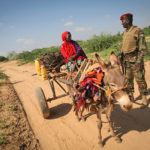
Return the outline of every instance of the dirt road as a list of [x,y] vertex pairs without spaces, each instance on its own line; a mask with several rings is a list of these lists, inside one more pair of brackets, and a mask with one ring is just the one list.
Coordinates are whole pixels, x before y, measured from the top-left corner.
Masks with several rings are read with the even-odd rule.
[[[43,119],[41,112],[35,93],[35,88],[39,86],[43,88],[46,96],[48,98],[52,95],[47,81],[42,81],[40,76],[35,75],[35,71],[34,64],[28,64],[21,66],[17,66],[15,61],[11,61],[13,62],[1,63],[0,66],[1,68],[10,78],[27,114],[28,119],[36,136],[40,143],[42,149],[45,150],[97,150],[101,149],[98,144],[98,137],[97,120],[95,115],[90,116],[85,122],[79,122],[77,121],[71,106],[71,100],[67,97],[62,98],[58,100],[52,101],[49,105],[52,113],[50,119]],[[117,104],[115,110],[112,115],[117,131],[120,135],[122,139],[122,143],[118,145],[110,135],[108,129],[108,124],[104,122],[102,133],[105,144],[103,150],[142,150],[150,150],[150,106],[143,110],[139,109],[140,104],[134,104],[133,110],[128,113],[123,112]],[[150,62],[146,62],[146,79],[149,86],[150,86]],[[137,98],[137,103],[141,103],[136,84],[136,91],[134,96]],[[61,89],[57,88],[57,95],[62,93]],[[149,91],[148,99],[150,96],[150,89]],[[105,121],[105,117],[103,116],[103,120]]]

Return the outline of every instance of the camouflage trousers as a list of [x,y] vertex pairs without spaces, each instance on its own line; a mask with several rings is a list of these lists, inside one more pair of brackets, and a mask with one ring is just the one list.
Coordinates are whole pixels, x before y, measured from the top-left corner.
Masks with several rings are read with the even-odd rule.
[[129,61],[125,61],[126,74],[125,75],[127,79],[127,84],[130,95],[132,93],[134,93],[134,77],[138,85],[139,91],[141,95],[146,95],[147,93],[147,85],[145,79],[145,71],[144,67],[144,63],[143,59],[138,67],[136,66],[135,65],[136,61],[131,62]]

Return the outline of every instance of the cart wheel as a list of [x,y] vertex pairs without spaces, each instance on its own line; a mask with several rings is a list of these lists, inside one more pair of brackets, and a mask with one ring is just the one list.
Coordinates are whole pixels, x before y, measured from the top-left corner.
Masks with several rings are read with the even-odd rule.
[[41,87],[37,87],[35,90],[38,101],[40,105],[40,107],[42,111],[43,116],[45,119],[49,117],[50,115],[50,111],[49,111],[45,96],[43,91]]

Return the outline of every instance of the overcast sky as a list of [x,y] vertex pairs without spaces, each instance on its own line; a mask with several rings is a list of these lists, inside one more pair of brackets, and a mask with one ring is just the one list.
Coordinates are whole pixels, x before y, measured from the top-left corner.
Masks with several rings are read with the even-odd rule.
[[95,34],[99,36],[101,32],[114,34],[118,32],[122,33],[124,29],[123,29],[121,25],[120,16],[125,13],[132,13],[134,16],[134,24],[142,28],[150,25],[150,0],[86,0],[0,0],[0,56],[2,55],[7,56],[8,52],[14,51],[19,52],[27,50],[32,50],[36,48],[40,48],[60,45],[62,43],[61,38],[61,33],[67,30],[71,32],[73,40],[86,40],[90,38]]

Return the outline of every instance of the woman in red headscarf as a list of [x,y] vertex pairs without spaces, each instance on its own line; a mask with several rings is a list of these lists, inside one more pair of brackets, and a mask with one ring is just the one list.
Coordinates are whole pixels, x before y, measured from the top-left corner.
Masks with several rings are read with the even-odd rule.
[[63,33],[62,36],[62,41],[64,41],[63,45],[62,43],[60,50],[61,48],[61,52],[64,58],[65,58],[65,62],[69,70],[70,70],[69,67],[71,66],[72,62],[72,61],[76,61],[78,65],[81,65],[82,61],[86,58],[87,58],[87,57],[82,49],[78,44],[78,43],[72,40],[71,39],[71,33],[68,31],[67,31]]

